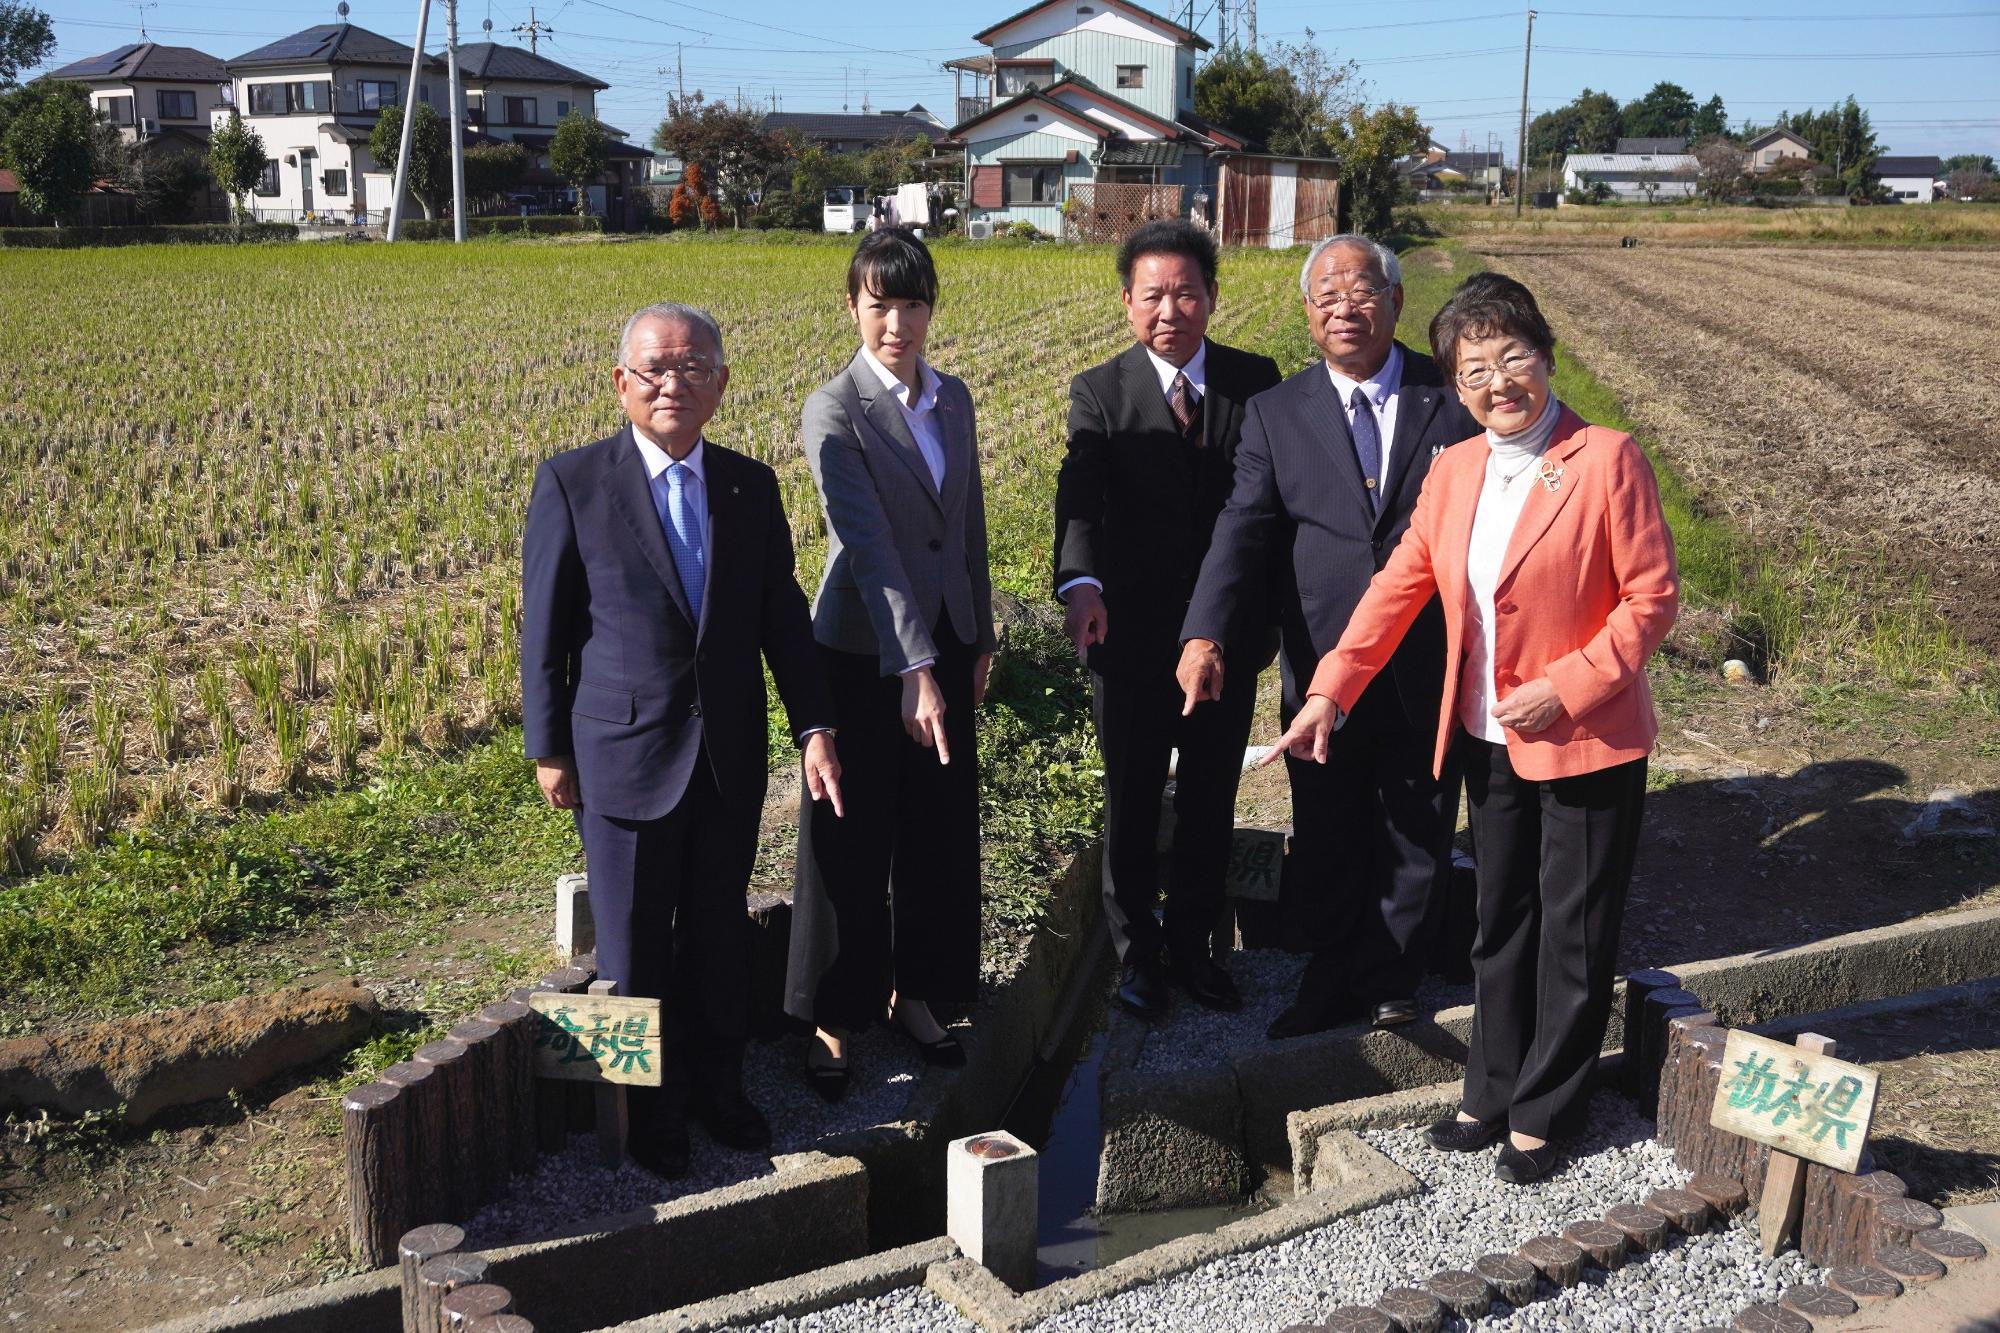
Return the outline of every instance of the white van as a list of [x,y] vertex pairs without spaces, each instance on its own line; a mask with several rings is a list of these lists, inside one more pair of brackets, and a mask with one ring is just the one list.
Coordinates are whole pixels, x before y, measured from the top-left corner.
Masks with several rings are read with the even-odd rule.
[[862,186],[835,186],[826,190],[823,203],[822,230],[833,233],[851,233],[864,229],[873,208]]

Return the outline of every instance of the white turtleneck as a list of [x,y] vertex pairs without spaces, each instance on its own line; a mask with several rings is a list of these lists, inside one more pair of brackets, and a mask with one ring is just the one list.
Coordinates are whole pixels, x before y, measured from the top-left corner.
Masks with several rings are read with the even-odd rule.
[[1459,719],[1470,735],[1495,744],[1506,744],[1506,731],[1491,715],[1498,697],[1494,679],[1495,593],[1506,551],[1528,497],[1536,485],[1537,462],[1551,440],[1560,409],[1553,394],[1541,414],[1529,427],[1506,437],[1487,431],[1489,458],[1471,532],[1467,556],[1467,609],[1470,622],[1459,694]]

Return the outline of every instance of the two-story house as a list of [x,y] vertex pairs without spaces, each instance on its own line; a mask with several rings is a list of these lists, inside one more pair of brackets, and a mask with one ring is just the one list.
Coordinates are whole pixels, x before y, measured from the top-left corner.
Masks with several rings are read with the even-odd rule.
[[223,105],[228,75],[223,61],[197,49],[144,42],[131,44],[60,67],[45,77],[84,84],[100,117],[118,127],[127,142],[177,136],[205,146],[213,108]]
[[975,231],[1026,221],[1046,233],[1113,240],[1146,218],[1189,215],[1217,226],[1225,242],[1283,246],[1333,233],[1337,188],[1334,162],[1263,155],[1245,137],[1201,119],[1194,110],[1196,59],[1211,44],[1190,28],[1125,0],[1044,0],[974,35],[992,54],[952,64],[989,73],[990,101],[983,109],[973,108],[952,131],[952,142],[965,147],[967,169],[967,219]]
[[1746,172],[1759,175],[1767,174],[1788,158],[1797,161],[1809,161],[1813,155],[1812,146],[1796,133],[1786,128],[1778,127],[1765,131],[1743,144]]
[[[265,173],[249,201],[256,216],[295,221],[307,215],[347,220],[388,210],[394,178],[374,161],[368,149],[369,136],[383,108],[408,104],[412,48],[350,23],[313,26],[228,61],[235,110],[261,138],[268,154]],[[443,62],[427,56],[414,100],[431,103],[447,114]]]
[[[467,127],[485,138],[520,143],[531,155],[531,168],[523,183],[524,191],[538,195],[546,207],[559,207],[566,184],[549,168],[548,147],[561,120],[572,112],[595,116],[597,94],[611,86],[601,80],[526,50],[489,41],[458,47],[457,59]],[[625,132],[606,125],[608,138],[606,174],[589,189],[592,211],[608,218],[620,218],[653,155],[649,150],[627,142]]]

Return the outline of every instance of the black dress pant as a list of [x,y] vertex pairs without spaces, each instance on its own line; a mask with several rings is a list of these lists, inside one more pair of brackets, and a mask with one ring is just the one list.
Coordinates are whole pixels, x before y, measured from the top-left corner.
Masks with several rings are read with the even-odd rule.
[[795,1017],[827,1028],[859,1029],[883,1016],[892,992],[926,1002],[964,1002],[976,998],[980,948],[979,776],[972,691],[973,649],[955,638],[945,618],[933,633],[939,656],[931,670],[947,705],[943,724],[951,756],[948,766],[908,736],[901,722],[902,679],[880,674],[879,658],[819,648],[834,707],[845,815],[836,818],[830,803],[803,794],[785,1008]]
[[1504,1120],[1516,1131],[1546,1140],[1579,1130],[1611,1006],[1622,915],[1636,855],[1646,779],[1644,758],[1575,777],[1533,782],[1514,773],[1506,747],[1462,736],[1455,748],[1462,755],[1477,865],[1478,938],[1474,948],[1475,1005],[1462,1110],[1484,1121]]
[[[680,803],[662,818],[640,821],[611,818],[582,807],[575,815],[585,848],[599,977],[619,982],[619,995],[662,999],[663,1092],[668,1103],[683,1106],[690,1092],[712,1083],[738,1086],[746,1028],[750,941],[745,895],[756,852],[762,808],[754,802],[727,803],[719,796],[704,748]],[[642,1119],[651,1110],[652,1089],[635,1089],[635,1117]]]
[[1457,809],[1458,774],[1450,764],[1441,780],[1432,775],[1433,740],[1401,717],[1400,703],[1380,680],[1363,697],[1349,721],[1329,736],[1326,764],[1286,756],[1294,816],[1291,852],[1280,888],[1280,907],[1290,928],[1315,957],[1314,968],[1342,967],[1347,995],[1362,1005],[1413,997],[1426,966],[1432,899],[1444,892]]
[[[1174,674],[1177,657],[1160,663],[1156,671],[1092,675],[1093,714],[1105,771],[1105,852],[1101,887],[1111,936],[1121,961],[1154,959],[1164,949],[1184,957],[1203,956],[1221,907],[1235,818],[1235,800],[1256,697],[1257,673],[1252,663],[1229,663],[1221,700],[1200,704],[1183,718],[1184,694]],[[1171,752],[1178,747],[1174,800],[1175,823],[1162,926],[1153,915],[1160,891],[1159,826]]]

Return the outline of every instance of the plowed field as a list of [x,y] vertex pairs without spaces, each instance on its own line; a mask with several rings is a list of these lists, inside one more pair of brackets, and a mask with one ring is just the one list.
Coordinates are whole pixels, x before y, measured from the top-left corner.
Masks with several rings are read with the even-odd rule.
[[2000,254],[1660,248],[1492,253],[1488,262],[1527,283],[1548,308],[1557,333],[1614,390],[1706,500],[1756,535],[1812,533],[1856,562],[1881,560],[1896,574],[1927,579],[1934,600],[1960,635],[1987,650],[2000,649],[2000,455],[1991,437],[2000,416]]

